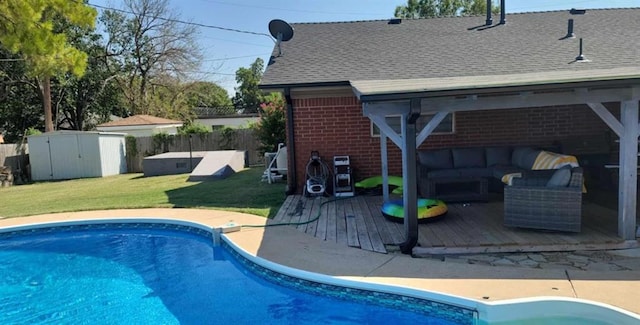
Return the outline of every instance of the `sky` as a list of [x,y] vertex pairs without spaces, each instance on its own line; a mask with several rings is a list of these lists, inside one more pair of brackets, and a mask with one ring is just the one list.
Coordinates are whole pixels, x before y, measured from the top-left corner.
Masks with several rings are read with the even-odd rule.
[[[192,76],[197,79],[214,82],[227,90],[230,96],[235,95],[235,72],[241,67],[249,67],[258,57],[267,62],[275,43],[274,39],[269,36],[268,23],[274,19],[281,19],[291,23],[367,20],[385,19],[392,18],[396,6],[406,4],[407,0],[244,0],[168,0],[172,9],[179,14],[182,20],[214,27],[198,27],[196,38],[204,57],[201,67]],[[640,7],[640,0],[506,0],[506,13],[559,10],[567,10],[573,8],[607,8]],[[120,0],[89,0],[89,3],[108,7],[123,8]],[[251,33],[223,30],[232,29]]]

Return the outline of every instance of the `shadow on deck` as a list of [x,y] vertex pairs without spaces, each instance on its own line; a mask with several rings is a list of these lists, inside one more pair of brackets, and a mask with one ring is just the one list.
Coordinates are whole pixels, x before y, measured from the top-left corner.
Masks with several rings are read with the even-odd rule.
[[[418,244],[413,251],[414,255],[496,253],[519,252],[539,252],[618,249],[639,247],[638,241],[625,241],[617,236],[617,211],[583,200],[582,229],[580,233],[549,232],[505,227],[503,223],[503,203],[501,195],[497,195],[486,203],[448,203],[449,211],[445,217],[433,222],[419,225],[419,237]],[[296,223],[295,227],[300,231],[321,239],[376,252],[385,253],[389,250],[398,250],[397,245],[404,241],[404,224],[387,221],[381,214],[382,196],[357,196],[350,198],[336,200],[324,197],[308,198],[298,195],[288,197],[271,223]]]

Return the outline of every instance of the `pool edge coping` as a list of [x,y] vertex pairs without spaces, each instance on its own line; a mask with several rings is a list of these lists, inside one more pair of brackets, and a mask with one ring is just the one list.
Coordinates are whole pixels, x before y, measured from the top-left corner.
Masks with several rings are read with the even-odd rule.
[[[467,309],[477,310],[481,319],[485,321],[498,321],[522,319],[522,317],[511,319],[500,317],[500,313],[526,312],[528,308],[520,308],[523,304],[528,303],[542,304],[551,302],[551,306],[584,304],[601,308],[619,313],[634,320],[640,320],[640,315],[613,305],[596,301],[570,297],[548,296],[542,296],[486,301],[418,288],[414,288],[396,284],[377,283],[369,281],[361,281],[357,279],[346,279],[320,273],[306,271],[273,262],[251,253],[235,243],[223,233],[221,236],[234,250],[253,263],[279,273],[311,281],[368,290],[402,295],[439,302]],[[193,227],[210,232],[213,236],[218,226],[212,226],[211,223],[191,220],[174,216],[168,217],[160,217],[139,215],[135,217],[129,216],[85,218],[78,218],[59,221],[47,221],[26,223],[6,226],[0,226],[0,232],[23,230],[34,228],[43,228],[55,226],[65,226],[109,223],[163,223]],[[259,219],[268,220],[265,218],[254,216]],[[228,211],[219,211],[225,213]]]

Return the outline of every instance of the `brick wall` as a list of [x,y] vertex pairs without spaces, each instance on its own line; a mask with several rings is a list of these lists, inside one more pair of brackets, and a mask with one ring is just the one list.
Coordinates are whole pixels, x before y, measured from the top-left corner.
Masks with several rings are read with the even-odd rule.
[[[551,146],[556,140],[579,135],[599,135],[610,130],[593,111],[585,105],[467,112],[456,112],[454,134],[440,135],[432,135],[421,145],[420,149],[444,147],[453,147],[499,145],[522,145]],[[379,138],[370,136],[370,120],[363,115],[361,105],[355,97],[294,99],[294,130],[296,157],[296,173],[299,193],[306,178],[306,166],[309,161],[311,151],[318,151],[331,170],[333,155],[350,155],[355,180],[381,174],[380,147]],[[389,175],[401,175],[401,152],[392,142],[388,140]],[[618,105],[607,105],[617,116]]]

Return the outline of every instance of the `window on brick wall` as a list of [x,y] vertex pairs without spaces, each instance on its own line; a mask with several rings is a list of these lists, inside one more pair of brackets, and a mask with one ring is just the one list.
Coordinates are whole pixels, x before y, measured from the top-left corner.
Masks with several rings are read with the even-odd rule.
[[[431,134],[450,134],[454,133],[454,127],[455,113],[449,113],[445,118],[436,128]],[[401,116],[397,115],[390,115],[386,117],[386,121],[389,126],[399,134],[400,134],[401,130]],[[417,130],[415,131],[419,132],[426,126],[429,121],[433,118],[434,114],[422,114],[416,123]],[[380,137],[380,131],[378,127],[371,121],[371,137]]]

